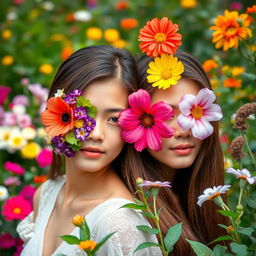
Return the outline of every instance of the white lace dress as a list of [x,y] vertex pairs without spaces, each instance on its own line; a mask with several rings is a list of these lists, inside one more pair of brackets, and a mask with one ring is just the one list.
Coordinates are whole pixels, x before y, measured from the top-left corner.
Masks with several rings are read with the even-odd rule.
[[[160,256],[162,255],[158,247],[153,247],[141,250],[133,254],[133,252],[138,245],[143,242],[157,242],[156,237],[140,231],[136,227],[136,225],[150,225],[147,220],[145,220],[141,214],[133,210],[124,208],[118,209],[123,205],[130,202],[129,200],[121,198],[112,198],[101,203],[97,206],[85,216],[86,220],[91,231],[91,240],[98,242],[105,236],[112,232],[117,231],[100,249],[97,253],[97,256],[153,256]],[[41,192],[38,213],[35,224],[33,221],[33,212],[29,215],[18,225],[17,230],[21,238],[26,243],[20,256],[42,256],[44,233],[51,214],[53,210],[58,193],[65,182],[65,177],[63,176],[54,181],[50,180],[46,181]],[[63,254],[70,256],[80,256],[87,255],[76,246],[78,245],[70,245],[63,241],[53,254],[55,256]],[[78,236],[79,230],[76,226],[70,235]]]

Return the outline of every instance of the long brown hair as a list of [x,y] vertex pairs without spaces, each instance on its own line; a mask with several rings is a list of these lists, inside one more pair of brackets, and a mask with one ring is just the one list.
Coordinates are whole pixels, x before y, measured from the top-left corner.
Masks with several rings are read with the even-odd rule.
[[[75,90],[83,90],[90,84],[96,81],[112,78],[118,78],[129,94],[133,92],[137,89],[137,74],[136,63],[133,57],[128,51],[105,45],[101,45],[97,46],[91,46],[80,49],[71,55],[67,60],[62,63],[57,72],[51,86],[48,98],[52,97],[58,89],[64,89],[64,93],[69,93]],[[63,173],[63,169],[64,163],[63,159],[60,155],[54,154],[53,161],[48,176],[50,179],[54,179]],[[124,149],[112,164],[115,170],[121,175],[120,168],[120,159],[123,159]]]
[[[212,122],[214,129],[214,133],[203,141],[200,151],[193,165],[188,168],[178,171],[172,183],[172,189],[161,188],[157,203],[160,207],[164,206],[161,215],[161,228],[165,234],[169,228],[176,223],[183,222],[183,229],[182,236],[174,248],[173,255],[194,255],[190,246],[184,239],[196,240],[204,243],[208,243],[226,232],[216,224],[225,223],[228,221],[217,212],[218,207],[212,202],[206,202],[201,208],[196,204],[198,196],[202,193],[205,188],[223,184],[224,182],[224,165],[223,156],[219,140],[218,126],[218,122]],[[140,177],[146,180],[158,180],[165,181],[169,179],[170,168],[161,163],[155,159],[145,149],[140,153],[135,150],[130,144],[124,162],[124,174],[131,191],[136,186],[134,176]],[[200,63],[192,56],[179,50],[176,55],[186,68],[181,77],[192,79],[202,88],[207,88],[211,89],[210,83],[206,74],[202,68]],[[146,80],[148,64],[152,59],[146,56],[142,56],[137,62],[139,81],[139,88],[147,90],[151,95],[156,90]]]

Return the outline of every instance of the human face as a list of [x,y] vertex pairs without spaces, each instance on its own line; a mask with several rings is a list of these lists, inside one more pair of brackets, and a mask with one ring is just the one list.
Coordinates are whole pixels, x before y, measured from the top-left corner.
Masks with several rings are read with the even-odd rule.
[[72,167],[83,171],[92,172],[103,170],[108,168],[112,161],[116,158],[123,148],[124,142],[121,138],[120,133],[120,129],[117,123],[120,111],[128,107],[128,94],[126,90],[119,80],[115,79],[108,79],[106,80],[99,81],[91,83],[84,91],[83,96],[91,101],[91,103],[97,107],[96,124],[95,128],[89,135],[87,140],[83,143],[83,147],[75,155],[75,156],[69,160],[72,161]]
[[180,128],[177,122],[177,118],[180,113],[179,109],[178,104],[181,98],[185,94],[191,94],[196,95],[200,89],[199,85],[192,80],[183,78],[177,84],[165,90],[158,90],[152,94],[152,104],[157,103],[155,102],[163,101],[171,106],[174,110],[175,117],[167,122],[167,124],[174,128],[174,133],[173,137],[169,138],[164,138],[162,141],[162,150],[157,152],[148,149],[150,155],[162,163],[168,166],[173,169],[179,169],[186,168],[192,165],[196,158],[201,147],[202,141],[192,136],[191,130],[185,131]]

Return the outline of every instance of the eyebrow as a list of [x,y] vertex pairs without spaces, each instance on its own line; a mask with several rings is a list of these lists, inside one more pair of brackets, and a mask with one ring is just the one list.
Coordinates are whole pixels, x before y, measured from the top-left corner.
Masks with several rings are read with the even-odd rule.
[[106,109],[104,112],[108,113],[119,112],[120,112],[126,108],[108,108],[110,109]]

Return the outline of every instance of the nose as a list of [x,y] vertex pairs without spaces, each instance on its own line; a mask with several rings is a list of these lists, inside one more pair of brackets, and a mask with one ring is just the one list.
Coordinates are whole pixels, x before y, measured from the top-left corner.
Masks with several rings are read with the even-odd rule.
[[96,141],[103,141],[104,139],[104,125],[101,121],[96,119],[95,122],[96,120],[96,125],[92,131],[90,133],[87,140],[91,140],[89,139]]
[[179,125],[177,121],[177,118],[175,118],[171,121],[170,126],[174,128],[174,132],[173,136],[176,138],[181,137],[185,137],[183,138],[191,136],[192,132],[191,134],[191,130],[183,130]]

